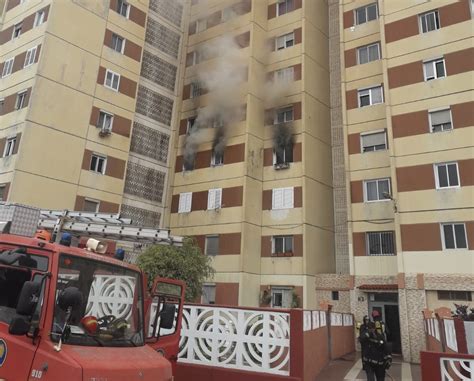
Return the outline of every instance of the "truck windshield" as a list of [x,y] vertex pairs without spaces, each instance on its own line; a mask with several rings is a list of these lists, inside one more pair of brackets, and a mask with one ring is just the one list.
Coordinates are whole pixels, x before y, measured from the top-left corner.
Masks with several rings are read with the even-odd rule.
[[[56,303],[51,337],[53,341],[58,341],[62,335],[63,344],[93,346],[139,346],[144,345],[143,323],[143,303],[141,275],[135,271],[111,264],[65,254],[61,254],[59,260],[59,267],[56,294],[56,301],[63,290],[70,288],[77,288],[82,296],[82,305],[73,310],[68,321],[66,321],[67,313]],[[63,334],[66,328],[67,334]]]

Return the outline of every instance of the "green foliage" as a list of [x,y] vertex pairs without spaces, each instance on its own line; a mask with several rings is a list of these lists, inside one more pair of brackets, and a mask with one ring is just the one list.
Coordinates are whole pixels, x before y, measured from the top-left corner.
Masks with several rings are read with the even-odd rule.
[[194,239],[189,238],[185,238],[182,247],[169,246],[163,245],[154,245],[148,248],[138,259],[138,266],[148,275],[149,288],[156,276],[180,280],[186,282],[186,292],[185,297],[186,301],[191,302],[196,300],[201,295],[203,282],[208,279],[212,278],[214,274],[214,270],[210,264],[211,258],[202,254]]

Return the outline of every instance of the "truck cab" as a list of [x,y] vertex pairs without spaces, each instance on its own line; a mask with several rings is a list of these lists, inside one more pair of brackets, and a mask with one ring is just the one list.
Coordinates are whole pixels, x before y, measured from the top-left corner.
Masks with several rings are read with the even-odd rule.
[[[179,338],[184,285],[178,281],[156,280],[151,294],[145,294],[147,290],[145,276],[136,266],[85,250],[51,243],[37,239],[5,234],[0,234],[0,381],[32,381],[36,380],[55,381],[168,381],[173,379],[171,362],[165,357],[175,360]],[[145,307],[150,315],[145,318]]]

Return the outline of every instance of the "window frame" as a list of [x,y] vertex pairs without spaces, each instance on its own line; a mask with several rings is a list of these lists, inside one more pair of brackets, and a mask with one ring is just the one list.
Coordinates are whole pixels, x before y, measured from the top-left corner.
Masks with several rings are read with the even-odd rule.
[[8,194],[7,197],[5,197],[5,193],[7,189],[7,185],[4,183],[2,184],[0,184],[0,201],[6,201],[6,199],[8,198]]
[[[367,107],[378,105],[384,103],[384,95],[383,86],[381,85],[376,85],[378,86],[374,86],[365,88],[357,89],[358,103],[358,108],[362,108]],[[381,94],[381,102],[377,103],[373,103],[373,99],[372,90],[380,88]],[[365,92],[363,91],[368,91],[369,99],[370,104],[362,106],[361,103],[361,92]]]
[[[288,296],[290,300],[292,300],[293,288],[289,287],[279,286],[272,286],[270,291],[271,299],[271,308],[277,308],[286,309],[291,308],[291,301],[289,306],[283,306],[285,298],[283,294],[287,293],[291,294]],[[274,302],[275,300],[275,294],[279,294],[277,293],[281,293],[282,306],[276,306]]]
[[[275,51],[278,51],[286,49],[291,47],[295,45],[295,34],[293,30],[292,32],[284,34],[284,35],[277,36],[275,39]],[[283,47],[279,48],[278,47],[278,41],[279,39],[283,39]],[[291,41],[292,43],[291,45],[287,46],[288,41]],[[287,39],[288,35],[289,37],[291,34],[291,39]]]
[[44,23],[45,15],[45,10],[40,10],[35,13],[35,18],[34,22],[33,27],[37,27],[43,24]]
[[[459,166],[457,161],[452,161],[450,162],[445,162],[437,163],[433,164],[435,176],[435,181],[436,189],[438,190],[449,189],[460,188],[461,186],[461,181],[459,171]],[[439,173],[438,168],[442,166],[446,166],[446,170],[448,183],[448,186],[442,187],[440,186],[439,179]],[[448,166],[454,164],[455,164],[456,168],[456,173],[458,185],[450,185],[449,182],[449,173]]]
[[15,136],[13,137],[7,138],[5,144],[3,155],[3,157],[13,156],[15,148],[17,141],[17,136]]
[[207,30],[208,28],[207,23],[207,19],[205,18],[201,18],[203,19],[197,19],[195,22],[195,24],[196,34]]
[[[96,126],[101,129],[102,132],[106,132],[111,133],[112,131],[114,119],[114,114],[105,111],[101,109],[100,108],[98,118]],[[110,117],[110,121],[109,128],[105,128],[105,122],[107,117]],[[101,124],[101,116],[104,115],[104,117]]]
[[[108,88],[118,93],[120,86],[121,75],[109,69],[106,69],[106,71],[104,79],[104,87]],[[108,84],[107,86],[107,80],[108,74],[110,74],[112,75],[110,87]],[[117,75],[118,78],[117,83],[117,88],[115,88],[113,87],[114,79]]]
[[[439,57],[437,58],[425,60],[423,62],[423,69],[424,81],[426,82],[438,79],[447,77],[446,66],[444,57]],[[428,78],[427,75],[426,64],[432,64],[433,68],[433,73],[436,75],[432,78]],[[436,65],[438,62],[442,62],[443,66],[444,75],[439,77],[436,69]]]
[[[278,0],[276,3],[276,17],[282,16],[291,12],[295,10],[295,0]],[[280,13],[280,11],[279,4],[283,4],[281,3],[285,3],[285,11],[284,13]],[[292,4],[292,7],[289,11],[288,6],[289,3]]]
[[[115,33],[112,33],[111,48],[114,51],[121,54],[124,54],[125,45],[126,43],[126,39],[123,37]],[[121,43],[120,50],[117,50],[117,41],[121,41]],[[115,40],[115,45],[114,42],[114,38]]]
[[[222,197],[223,189],[221,188],[212,188],[208,190],[208,194],[207,209],[209,211],[222,209]],[[217,195],[218,197],[219,200],[217,200]]]
[[[179,214],[191,212],[192,208],[192,192],[183,192],[179,194],[178,211]],[[188,203],[188,197],[189,199],[189,206]]]
[[[274,125],[280,124],[283,123],[289,123],[294,121],[294,108],[292,104],[291,106],[287,106],[278,108],[275,113],[274,121]],[[283,114],[284,118],[283,117],[284,121],[280,122],[278,120],[279,118],[277,117],[281,114]],[[291,111],[291,119],[286,119],[286,114]]]
[[[277,152],[275,148],[273,148],[273,166],[279,168],[279,169],[284,168],[286,168],[290,166],[290,164],[294,162],[294,143],[292,144],[284,147],[283,151],[283,155],[284,161],[280,163],[277,162],[278,157]],[[287,158],[288,155],[291,155],[290,159]]]
[[291,82],[294,82],[295,74],[294,66],[289,66],[291,67],[286,67],[275,71],[274,74],[274,81],[277,83],[283,84],[287,84]]
[[[377,20],[379,17],[379,13],[377,1],[373,3],[367,4],[363,6],[354,9],[354,13],[353,17],[354,21],[354,25],[360,25],[365,24],[369,22]],[[368,19],[368,9],[373,6],[375,6],[375,15],[376,15],[375,19],[369,20]],[[358,19],[358,15],[357,11],[363,9],[364,9],[365,13],[365,20],[367,21],[361,22],[360,23]]]
[[[224,165],[224,152],[220,153],[221,154],[217,153],[216,152],[213,148],[211,155],[211,163],[210,163],[212,167],[220,166]],[[217,161],[216,158],[220,158],[220,161]]]
[[[360,133],[360,152],[363,153],[369,153],[373,152],[384,151],[388,149],[387,133],[387,129],[382,129],[384,130],[367,131],[367,132]],[[376,135],[378,134],[384,134],[384,141],[385,147],[382,149],[377,149],[366,151],[364,150],[365,146],[364,147],[363,139],[365,136]],[[371,146],[366,146],[369,147],[373,147]],[[377,146],[372,146],[375,147]]]
[[[294,252],[294,235],[275,235],[277,236],[272,236],[271,244],[272,242],[271,256],[275,256],[278,257],[279,255],[283,255],[289,253],[293,254]],[[283,239],[282,243],[283,251],[279,252],[276,251],[276,240],[279,239]],[[285,251],[287,239],[291,242],[291,250],[289,251]]]
[[17,93],[17,95],[15,103],[15,110],[19,110],[24,108],[26,107],[25,102],[26,104],[27,90],[23,90],[23,91]]
[[[419,30],[420,34],[424,34],[437,30],[441,29],[441,24],[439,15],[439,11],[438,9],[434,9],[420,14],[418,16]],[[423,31],[423,19],[424,17],[426,21],[426,16],[430,15],[428,14],[435,14],[435,25],[435,29],[431,30]],[[426,22],[426,26],[428,27],[428,25]]]
[[[105,175],[106,171],[107,161],[107,156],[105,155],[100,154],[96,153],[92,153],[91,156],[89,167],[89,171],[92,172],[103,175]],[[101,171],[97,170],[99,169],[99,165],[102,160],[102,169]],[[96,163],[94,167],[93,165],[93,160],[95,157],[96,161]]]
[[[445,108],[428,110],[428,117],[430,133],[436,133],[452,131],[454,128],[452,114],[451,108],[449,106]],[[433,129],[432,118],[432,114],[438,112],[446,111],[449,110],[451,128],[449,129],[445,129],[442,127],[441,131],[434,131]],[[444,124],[440,125],[444,127]]]
[[[395,239],[395,235],[394,231],[386,230],[388,231],[370,231],[365,233],[366,255],[367,256],[395,256],[397,255],[396,250]],[[375,254],[371,254],[370,251],[370,244],[369,235],[371,234],[378,234],[379,236],[380,249],[380,253]],[[382,242],[382,234],[391,234],[392,238],[391,240],[392,244],[392,253],[383,253],[382,250],[383,247]]]
[[[204,254],[208,256],[214,257],[218,255],[219,255],[219,234],[211,234],[205,236],[205,243]],[[211,253],[208,252],[208,239],[217,239],[217,251],[215,254]]]
[[2,75],[1,77],[2,79],[7,77],[11,75],[12,73],[13,68],[15,59],[15,57],[12,57],[10,58],[4,62],[4,65],[2,71]]
[[[85,212],[86,211],[94,213],[98,213],[99,211],[100,205],[100,201],[98,200],[87,198],[84,199],[84,204],[83,208]],[[95,211],[89,211],[84,209],[86,209],[85,206],[86,202],[89,202],[91,204],[95,204],[96,206]]]
[[3,115],[4,107],[5,100],[4,98],[0,98],[0,116]]
[[[25,68],[34,64],[35,63],[38,45],[35,46],[27,50],[25,57],[24,65],[23,68]],[[34,54],[31,53],[34,51]]]
[[[206,304],[212,305],[216,304],[216,293],[217,289],[216,284],[204,283],[202,287],[201,300],[201,304],[207,305]],[[212,288],[213,290],[214,300],[212,301],[208,301],[207,304],[204,300],[204,294],[205,296],[204,289],[205,287]]]
[[[279,188],[273,188],[272,191],[272,209],[270,210],[283,210],[294,209],[294,187],[283,187]],[[282,204],[279,208],[277,204],[276,206],[276,196],[277,196],[276,192],[282,192]],[[291,191],[291,198],[290,196],[291,202],[287,204],[291,206],[287,206],[285,202],[287,194],[286,192],[288,192],[288,196],[290,191]]]
[[[449,301],[468,301],[468,302],[472,301],[472,292],[470,291],[456,290],[437,290],[437,296],[438,300]],[[457,298],[456,292],[457,293],[464,293],[466,297],[465,299],[463,298]],[[444,293],[448,293],[447,297],[446,297],[441,294],[440,296],[440,292]]]
[[11,40],[13,40],[19,38],[21,35],[22,34],[23,22],[20,22],[16,24],[13,26],[13,28]]
[[[391,195],[391,180],[390,176],[385,178],[381,178],[366,180],[363,181],[363,185],[364,201],[366,203],[380,202],[384,202],[391,201],[391,200],[392,199],[383,197],[383,194],[381,199],[379,198],[379,182],[386,181],[388,181],[388,194]],[[373,183],[375,182],[376,183],[377,197],[377,199],[371,200],[368,199],[368,190],[367,188],[369,183]]]
[[[466,224],[463,222],[448,222],[444,223],[440,223],[440,227],[442,243],[443,250],[469,250],[469,243],[467,235]],[[446,226],[451,226],[453,234],[455,248],[447,248],[446,245],[446,240],[444,228]],[[457,247],[457,240],[455,226],[463,226],[464,236],[464,240],[466,243],[466,247]]]
[[[358,47],[356,50],[357,52],[357,57],[356,55],[357,60],[357,64],[360,65],[366,64],[368,63],[377,61],[381,59],[381,49],[380,42],[377,41],[377,42]],[[378,58],[370,61],[369,48],[373,46],[377,46]],[[367,62],[361,63],[360,60],[360,51],[363,49],[367,49],[367,56],[368,58]]]
[[192,81],[190,85],[190,99],[193,99],[203,95],[203,88],[199,82],[197,81]]
[[[123,0],[118,0],[117,3],[117,7],[116,12],[121,16],[127,18],[125,19],[129,19],[130,11],[131,7],[129,3],[127,1]],[[126,7],[125,16],[122,11],[124,6]]]

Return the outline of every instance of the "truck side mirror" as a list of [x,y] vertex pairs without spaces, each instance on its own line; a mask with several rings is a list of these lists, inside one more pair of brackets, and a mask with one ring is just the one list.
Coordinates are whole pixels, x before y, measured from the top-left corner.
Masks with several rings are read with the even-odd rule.
[[36,282],[30,281],[26,281],[23,285],[21,290],[16,309],[16,313],[23,316],[30,316],[33,314],[38,302],[41,288],[41,284]]
[[176,311],[176,306],[172,304],[168,304],[164,303],[162,309],[160,313],[160,328],[167,329],[172,329],[174,324]]
[[26,321],[25,317],[17,316],[11,320],[9,327],[9,334],[19,336],[25,335],[29,332],[30,328],[30,323]]

